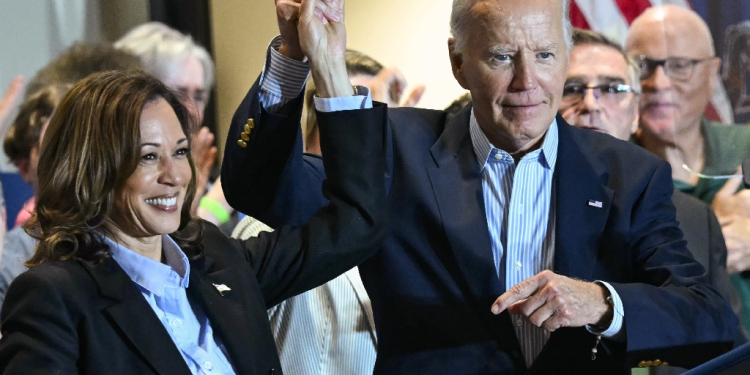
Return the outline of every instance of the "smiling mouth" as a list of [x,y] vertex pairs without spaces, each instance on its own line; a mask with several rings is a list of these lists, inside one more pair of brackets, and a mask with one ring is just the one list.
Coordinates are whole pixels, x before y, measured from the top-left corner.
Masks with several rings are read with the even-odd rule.
[[177,201],[177,197],[172,197],[170,198],[157,198],[147,199],[144,201],[148,204],[156,206],[167,206],[167,207],[176,205]]

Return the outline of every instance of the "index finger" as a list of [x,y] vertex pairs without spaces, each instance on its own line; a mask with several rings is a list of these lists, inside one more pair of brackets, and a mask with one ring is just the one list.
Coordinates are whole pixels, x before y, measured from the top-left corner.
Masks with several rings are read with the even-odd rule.
[[528,279],[522,281],[514,286],[497,298],[491,309],[492,313],[496,315],[507,309],[510,306],[520,301],[527,299],[537,291],[543,283],[542,283],[539,275],[536,275]]

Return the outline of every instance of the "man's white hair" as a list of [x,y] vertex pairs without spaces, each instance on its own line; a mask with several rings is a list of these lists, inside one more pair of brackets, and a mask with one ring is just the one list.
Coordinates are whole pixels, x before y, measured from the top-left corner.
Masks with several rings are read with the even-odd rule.
[[[453,4],[450,21],[450,31],[454,41],[454,50],[461,53],[466,45],[466,30],[470,20],[469,14],[472,7],[476,0],[453,0]],[[573,44],[572,40],[573,28],[571,23],[569,14],[570,4],[570,0],[562,0],[563,35],[569,52],[572,48]]]
[[204,83],[208,95],[214,83],[214,64],[208,52],[202,47],[196,44],[191,37],[158,22],[149,22],[136,27],[127,33],[114,44],[115,48],[125,50],[132,53],[140,58],[146,71],[162,80],[169,76],[176,69],[182,69],[182,65],[188,57],[195,57],[202,64]]

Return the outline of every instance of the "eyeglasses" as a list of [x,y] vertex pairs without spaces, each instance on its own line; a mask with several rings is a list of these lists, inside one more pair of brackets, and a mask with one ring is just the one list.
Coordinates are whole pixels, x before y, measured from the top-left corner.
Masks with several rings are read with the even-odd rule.
[[641,71],[640,79],[643,80],[647,79],[653,75],[658,67],[662,66],[666,75],[671,79],[682,81],[690,79],[693,73],[695,65],[710,60],[714,59],[714,57],[710,57],[702,59],[694,59],[679,57],[671,57],[661,60],[652,59],[643,55],[637,57]]
[[609,104],[614,105],[619,103],[627,97],[628,93],[635,92],[629,85],[613,83],[615,84],[605,84],[594,86],[586,86],[578,84],[568,84],[564,86],[562,100],[564,105],[573,105],[585,99],[586,91],[592,90],[595,99],[602,104]]

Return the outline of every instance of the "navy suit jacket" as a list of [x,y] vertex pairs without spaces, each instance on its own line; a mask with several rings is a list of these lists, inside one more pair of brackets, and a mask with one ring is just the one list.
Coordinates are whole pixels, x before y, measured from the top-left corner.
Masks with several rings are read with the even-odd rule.
[[[559,147],[555,174],[557,223],[554,272],[584,280],[608,280],[622,298],[625,312],[625,340],[621,344],[605,339],[595,362],[590,357],[596,338],[582,327],[556,330],[528,372],[508,312],[492,316],[490,306],[505,290],[495,271],[482,193],[482,177],[469,134],[470,105],[454,116],[438,111],[415,109],[390,110],[378,104],[374,109],[317,114],[319,124],[347,123],[354,127],[365,120],[385,123],[386,173],[390,233],[382,250],[359,266],[362,279],[372,302],[379,341],[375,374],[409,374],[626,373],[640,361],[657,359],[690,368],[730,349],[738,322],[728,305],[707,283],[705,272],[687,250],[674,215],[670,166],[638,147],[598,133],[572,128],[558,115]],[[284,106],[285,116],[269,114],[260,108],[257,81],[235,114],[229,133],[222,173],[222,185],[230,205],[273,226],[303,223],[325,202],[319,189],[325,177],[318,157],[303,154],[299,127],[301,97]],[[246,147],[236,144],[248,118],[257,121]],[[601,209],[588,205],[589,199],[603,202]]]

